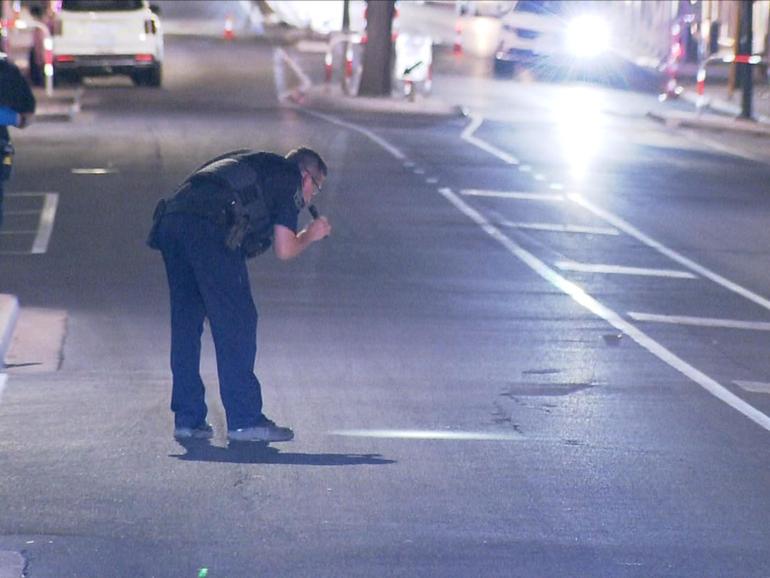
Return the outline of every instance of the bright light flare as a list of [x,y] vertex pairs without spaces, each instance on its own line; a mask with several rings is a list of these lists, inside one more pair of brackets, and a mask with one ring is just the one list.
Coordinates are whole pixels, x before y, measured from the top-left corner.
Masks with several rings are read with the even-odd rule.
[[586,14],[576,17],[568,23],[566,34],[566,40],[569,53],[579,58],[595,58],[608,50],[610,43],[610,29],[608,23],[599,16]]

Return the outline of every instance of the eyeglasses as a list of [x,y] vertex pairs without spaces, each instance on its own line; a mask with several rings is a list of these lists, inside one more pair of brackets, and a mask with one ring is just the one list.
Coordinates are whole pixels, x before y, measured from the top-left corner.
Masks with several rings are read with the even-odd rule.
[[317,194],[321,193],[322,189],[322,188],[318,183],[315,178],[312,174],[308,173],[312,181],[316,191],[315,191],[314,195]]

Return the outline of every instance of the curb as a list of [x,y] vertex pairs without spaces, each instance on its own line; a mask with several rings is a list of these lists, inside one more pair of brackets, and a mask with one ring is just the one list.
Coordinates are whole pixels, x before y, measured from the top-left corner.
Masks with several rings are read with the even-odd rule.
[[437,98],[420,96],[414,101],[394,96],[372,97],[351,96],[344,94],[340,87],[335,85],[314,85],[291,98],[295,103],[312,108],[343,111],[354,111],[380,113],[427,115],[457,115],[458,107],[446,104]]
[[10,345],[15,325],[18,318],[19,310],[19,304],[16,296],[7,294],[0,294],[0,370],[5,366],[5,355]]
[[647,116],[668,126],[677,127],[684,127],[715,130],[725,130],[763,136],[770,136],[770,125],[759,122],[739,118],[719,116],[714,114],[706,114],[675,112],[658,112],[648,111]]

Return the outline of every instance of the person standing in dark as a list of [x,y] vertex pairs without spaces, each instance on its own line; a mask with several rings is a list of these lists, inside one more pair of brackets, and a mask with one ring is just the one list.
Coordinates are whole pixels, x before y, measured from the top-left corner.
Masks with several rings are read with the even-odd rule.
[[23,128],[27,126],[31,116],[35,112],[36,104],[35,98],[27,82],[16,65],[10,61],[5,53],[0,52],[0,118],[6,119],[0,123],[0,230],[3,223],[3,201],[5,181],[10,179],[14,152],[9,133],[8,126]]
[[[320,155],[309,148],[297,148],[284,157],[273,153],[242,150],[224,154],[206,163],[185,180],[170,199],[161,200],[156,209],[148,244],[162,253],[169,284],[171,312],[171,365],[173,381],[171,405],[175,422],[174,436],[178,439],[209,439],[214,433],[206,418],[205,390],[199,369],[204,318],[208,318],[215,347],[221,399],[226,413],[229,441],[287,441],[293,439],[292,429],[278,426],[264,415],[260,383],[255,374],[257,311],[252,297],[245,259],[263,253],[272,245],[275,255],[282,260],[292,259],[331,233],[331,226],[326,218],[318,215],[309,203],[321,189],[327,174],[327,167]],[[299,211],[307,206],[315,218],[303,230],[298,230]]]

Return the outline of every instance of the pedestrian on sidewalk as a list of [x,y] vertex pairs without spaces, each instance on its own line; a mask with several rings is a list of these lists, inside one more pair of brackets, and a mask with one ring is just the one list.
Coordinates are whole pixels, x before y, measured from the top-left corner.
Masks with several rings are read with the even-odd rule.
[[173,378],[171,408],[175,415],[175,438],[211,438],[214,432],[206,420],[205,388],[199,372],[203,318],[208,318],[215,347],[221,399],[226,413],[230,441],[287,441],[293,438],[292,429],[278,426],[264,415],[260,383],[255,374],[257,311],[252,297],[245,259],[262,253],[272,245],[276,256],[282,260],[292,259],[331,233],[331,226],[325,217],[319,216],[298,232],[298,214],[307,205],[314,217],[318,215],[308,203],[321,189],[327,174],[327,167],[320,155],[309,148],[297,148],[284,157],[273,153],[242,150],[224,154],[206,163],[183,182],[171,198],[158,203],[148,244],[162,253],[169,284],[171,313],[171,366]]
[[27,82],[16,65],[10,61],[5,53],[0,52],[0,210],[0,229],[2,229],[3,219],[3,201],[5,182],[10,179],[14,153],[14,149],[11,142],[8,126],[14,126],[18,128],[25,128],[35,110],[36,104],[35,98]]

